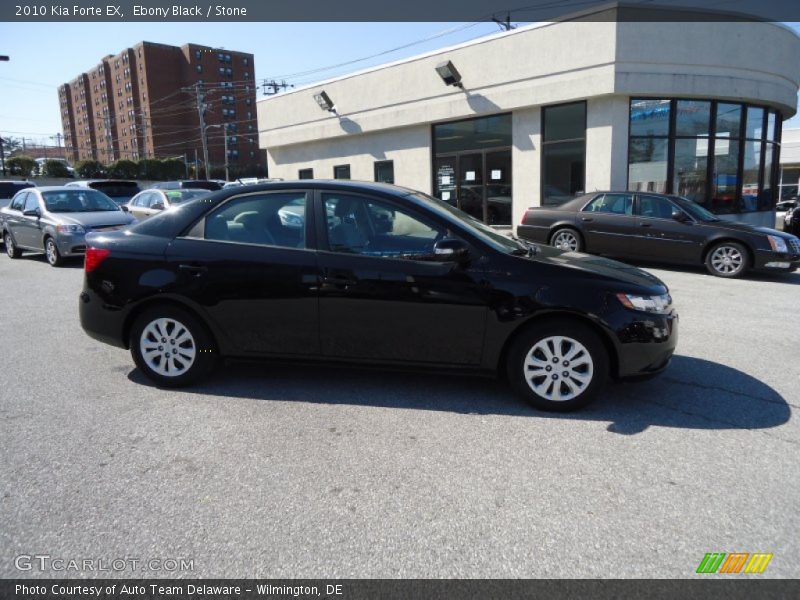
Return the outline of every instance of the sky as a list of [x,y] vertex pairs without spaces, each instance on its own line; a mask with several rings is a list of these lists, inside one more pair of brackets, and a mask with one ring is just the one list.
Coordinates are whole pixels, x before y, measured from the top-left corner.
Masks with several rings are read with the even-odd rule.
[[[250,52],[255,55],[256,82],[276,78],[299,85],[433,50],[497,32],[500,28],[493,23],[184,23],[0,23],[0,55],[10,55],[10,62],[0,62],[0,136],[25,137],[36,143],[56,143],[50,138],[61,131],[57,87],[96,65],[103,56],[116,53],[142,40],[181,45],[189,42]],[[410,46],[368,60],[311,75],[288,77],[289,75],[366,57],[406,45]],[[800,115],[784,123],[784,128],[800,127]],[[800,30],[800,24],[790,23],[795,30]]]

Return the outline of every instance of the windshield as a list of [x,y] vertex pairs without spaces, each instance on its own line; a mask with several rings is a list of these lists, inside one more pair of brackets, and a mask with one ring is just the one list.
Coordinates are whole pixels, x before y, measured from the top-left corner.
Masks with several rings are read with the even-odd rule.
[[42,193],[47,211],[54,213],[64,213],[110,211],[119,211],[118,207],[109,197],[102,193],[89,189],[68,189],[70,190],[48,191],[43,191]]
[[671,199],[692,217],[700,221],[709,222],[713,222],[721,220],[717,216],[693,201],[687,198],[676,196]]
[[165,191],[165,194],[170,204],[173,205],[179,204],[208,195],[210,193],[208,190],[192,189],[183,189],[181,190],[173,190]]
[[222,189],[222,185],[217,182],[205,180],[187,180],[182,183],[183,188],[194,189],[204,189],[208,190],[215,191]]
[[430,206],[443,212],[456,219],[464,226],[470,229],[473,234],[477,236],[490,245],[500,251],[510,253],[522,250],[527,252],[527,246],[511,238],[506,236],[468,214],[454,207],[446,202],[419,192],[417,192],[412,195],[425,202]]

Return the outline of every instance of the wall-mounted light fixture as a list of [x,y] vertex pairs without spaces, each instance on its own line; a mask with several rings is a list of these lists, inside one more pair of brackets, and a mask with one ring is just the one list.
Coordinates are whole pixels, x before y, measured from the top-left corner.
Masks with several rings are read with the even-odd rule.
[[437,72],[446,85],[451,85],[456,87],[463,88],[463,84],[461,82],[461,76],[460,74],[451,61],[446,61],[437,65],[435,68]]
[[314,95],[314,99],[323,111],[324,110],[336,114],[336,107],[331,99],[324,90],[323,90],[318,93]]

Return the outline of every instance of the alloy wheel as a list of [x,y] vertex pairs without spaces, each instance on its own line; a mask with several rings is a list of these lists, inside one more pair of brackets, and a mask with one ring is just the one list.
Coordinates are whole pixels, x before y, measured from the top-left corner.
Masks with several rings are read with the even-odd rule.
[[588,388],[593,378],[594,368],[592,357],[585,346],[573,338],[562,336],[551,336],[539,340],[528,353],[524,361],[525,380],[530,388],[539,396],[551,401],[566,401],[574,399]]
[[739,249],[733,246],[722,245],[714,250],[711,257],[711,266],[718,272],[727,275],[735,274],[743,268],[744,264],[744,257]]
[[13,257],[15,248],[13,241],[10,235],[6,234],[4,241],[6,247],[6,251],[9,257]]
[[577,251],[579,243],[576,235],[569,231],[559,231],[554,237],[552,241],[553,246],[559,249],[567,251]]
[[157,374],[166,377],[177,377],[184,374],[191,368],[195,361],[197,353],[197,348],[194,338],[188,328],[180,322],[171,318],[158,318],[147,324],[141,334],[139,344],[141,355],[148,367]]
[[57,249],[55,243],[52,238],[48,238],[46,245],[46,257],[49,264],[54,265],[58,262],[58,254]]

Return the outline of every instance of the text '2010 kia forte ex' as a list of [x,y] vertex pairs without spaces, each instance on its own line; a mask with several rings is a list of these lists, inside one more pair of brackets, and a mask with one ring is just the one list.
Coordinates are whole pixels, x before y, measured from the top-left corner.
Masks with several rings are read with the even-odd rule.
[[542,410],[570,410],[587,404],[609,379],[644,378],[667,367],[677,342],[677,317],[666,285],[647,272],[604,258],[532,245],[510,239],[446,203],[414,191],[384,184],[306,180],[227,189],[166,211],[123,231],[89,235],[85,261],[85,284],[79,300],[81,323],[88,334],[101,341],[129,349],[138,368],[158,385],[172,387],[188,384],[209,373],[219,358],[341,361],[411,368],[430,368],[482,374],[505,373],[516,391]]

